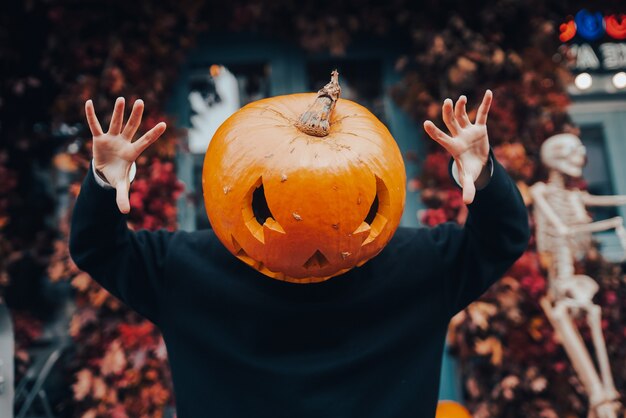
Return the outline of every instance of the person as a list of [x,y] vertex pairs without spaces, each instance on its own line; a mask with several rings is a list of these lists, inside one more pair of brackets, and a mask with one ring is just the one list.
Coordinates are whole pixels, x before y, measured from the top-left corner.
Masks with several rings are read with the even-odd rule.
[[280,281],[265,276],[233,257],[220,243],[212,231],[130,231],[124,215],[129,212],[129,174],[134,160],[166,130],[161,122],[136,141],[131,140],[139,128],[144,104],[136,100],[127,123],[123,127],[124,99],[117,99],[107,134],[101,129],[91,101],[86,102],[86,115],[93,137],[93,160],[78,196],[72,219],[70,250],[74,262],[114,295],[158,326],[167,346],[179,418],[216,417],[434,417],[436,405],[442,356],[449,319],[486,291],[526,249],[529,238],[528,214],[518,189],[490,149],[486,124],[493,93],[487,91],[472,124],[466,112],[466,98],[462,95],[455,104],[448,98],[443,104],[443,117],[449,136],[428,120],[424,125],[426,132],[452,155],[449,170],[463,193],[469,212],[464,226],[449,222],[430,228],[399,228],[382,252],[364,265],[320,283],[302,285]]

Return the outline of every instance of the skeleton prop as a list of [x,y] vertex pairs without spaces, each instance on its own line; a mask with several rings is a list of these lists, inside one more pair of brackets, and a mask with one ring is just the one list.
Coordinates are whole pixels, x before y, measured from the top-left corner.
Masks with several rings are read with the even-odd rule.
[[[581,177],[586,155],[586,150],[579,138],[571,134],[559,134],[549,138],[542,144],[541,159],[549,170],[548,183],[538,182],[531,187],[536,227],[537,250],[548,256],[549,263],[548,274],[549,288],[547,297],[542,300],[541,304],[548,318],[555,329],[589,397],[589,418],[615,418],[620,405],[617,399],[619,395],[614,385],[605,343],[601,328],[601,308],[591,301],[598,290],[598,283],[589,276],[574,274],[574,259],[581,257],[590,246],[592,232],[615,230],[622,246],[626,251],[626,234],[621,217],[593,222],[586,210],[586,206],[613,206],[626,205],[626,196],[595,196],[577,189],[568,189],[565,185],[566,176]],[[579,317],[584,318],[590,327],[596,360],[599,367],[599,372],[573,320]]]

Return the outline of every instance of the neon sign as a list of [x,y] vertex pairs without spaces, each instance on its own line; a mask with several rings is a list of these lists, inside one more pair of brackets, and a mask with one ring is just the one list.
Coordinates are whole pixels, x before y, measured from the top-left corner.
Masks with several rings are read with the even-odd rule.
[[626,16],[622,14],[619,18],[615,15],[611,15],[605,18],[606,24],[606,31],[609,36],[615,39],[621,40],[626,38]]
[[559,26],[560,33],[559,38],[562,42],[567,42],[573,39],[577,35],[583,39],[589,41],[596,41],[603,37],[605,34],[616,40],[621,40],[626,39],[626,15],[622,13],[604,16],[599,12],[592,12],[582,9],[572,18],[570,18]]
[[578,71],[610,71],[626,69],[626,43],[602,43],[596,50],[589,44],[583,43],[569,46],[568,54],[574,58],[571,67]]

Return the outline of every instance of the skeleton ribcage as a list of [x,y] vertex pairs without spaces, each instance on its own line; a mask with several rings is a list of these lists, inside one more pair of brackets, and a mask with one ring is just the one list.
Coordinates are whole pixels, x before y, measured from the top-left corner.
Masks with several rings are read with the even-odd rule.
[[[537,247],[539,252],[548,252],[554,254],[558,253],[558,249],[564,246],[568,248],[572,257],[581,258],[590,247],[592,238],[590,233],[578,233],[570,237],[561,237],[557,235],[556,230],[545,215],[535,208],[534,213],[536,228]],[[547,184],[544,197],[553,210],[566,226],[573,226],[590,223],[592,219],[589,215],[582,200],[582,196],[578,191],[561,189]]]

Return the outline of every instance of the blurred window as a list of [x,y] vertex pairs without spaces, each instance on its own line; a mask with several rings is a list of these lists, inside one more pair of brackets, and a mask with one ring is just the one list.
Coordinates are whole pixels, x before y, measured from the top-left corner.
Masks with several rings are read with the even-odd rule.
[[[587,163],[583,170],[583,176],[588,185],[588,192],[595,195],[611,195],[615,194],[609,167],[609,161],[606,146],[604,132],[601,124],[593,125],[581,125],[581,139],[586,148],[587,154]],[[587,208],[595,221],[611,218],[618,215],[616,207],[604,207],[595,206]]]

